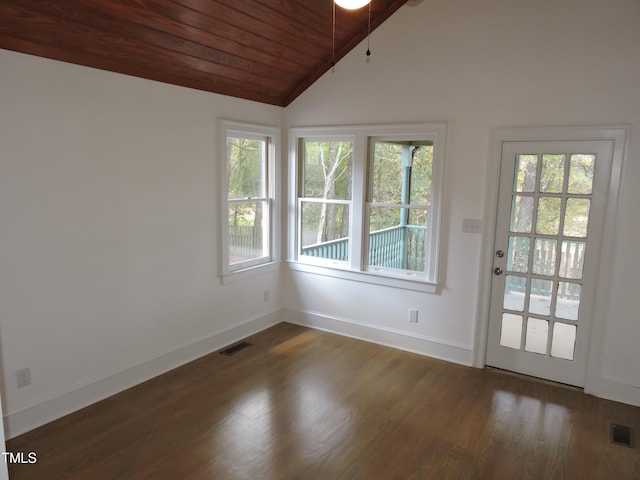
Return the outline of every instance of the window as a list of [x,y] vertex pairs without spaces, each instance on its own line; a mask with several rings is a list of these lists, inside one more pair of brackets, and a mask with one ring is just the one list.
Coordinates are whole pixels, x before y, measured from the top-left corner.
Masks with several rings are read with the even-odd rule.
[[292,211],[290,221],[295,227],[290,233],[290,258],[295,269],[424,291],[435,292],[437,285],[437,260],[446,127],[442,124],[414,124],[410,125],[321,128],[293,128],[290,137]]
[[275,211],[274,204],[276,185],[275,159],[277,158],[277,140],[280,132],[275,128],[229,122],[222,122],[222,139],[224,151],[224,171],[221,177],[224,184],[222,239],[223,251],[223,275],[274,262],[275,227]]
[[302,158],[302,173],[299,204],[300,217],[300,233],[301,255],[329,259],[335,262],[344,262],[348,260],[349,252],[349,220],[351,201],[351,189],[353,142],[345,139],[316,139],[301,140]]
[[426,238],[431,192],[433,157],[433,142],[429,140],[415,141],[402,141],[391,138],[387,140],[381,139],[372,139],[370,150],[372,154],[369,171],[368,210],[368,248],[367,267],[376,271],[387,269],[404,270],[410,272],[425,272]]

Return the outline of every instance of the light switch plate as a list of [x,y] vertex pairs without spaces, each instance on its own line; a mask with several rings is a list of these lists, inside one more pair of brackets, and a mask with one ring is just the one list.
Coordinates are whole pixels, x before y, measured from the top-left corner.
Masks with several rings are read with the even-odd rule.
[[483,225],[481,219],[476,219],[464,218],[462,225],[462,231],[465,233],[481,234]]

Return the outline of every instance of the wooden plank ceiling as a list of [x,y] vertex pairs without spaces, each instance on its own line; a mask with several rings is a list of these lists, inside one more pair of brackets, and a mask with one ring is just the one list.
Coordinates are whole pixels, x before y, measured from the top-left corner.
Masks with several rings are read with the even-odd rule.
[[[0,0],[0,47],[6,49],[158,81],[285,107],[331,67],[333,54],[332,23],[333,0]],[[350,12],[336,6],[335,62],[343,57],[367,36],[368,22],[368,7]],[[404,4],[407,0],[371,0],[371,27],[372,31]]]

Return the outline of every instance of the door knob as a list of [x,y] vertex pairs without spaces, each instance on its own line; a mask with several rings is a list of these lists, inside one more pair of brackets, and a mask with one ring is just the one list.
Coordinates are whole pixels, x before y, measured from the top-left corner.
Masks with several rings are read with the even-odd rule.
[[496,267],[494,270],[494,274],[497,275],[502,275],[503,271],[504,270],[500,267]]
[[504,257],[504,251],[502,250],[497,250],[495,253],[496,257],[500,258]]

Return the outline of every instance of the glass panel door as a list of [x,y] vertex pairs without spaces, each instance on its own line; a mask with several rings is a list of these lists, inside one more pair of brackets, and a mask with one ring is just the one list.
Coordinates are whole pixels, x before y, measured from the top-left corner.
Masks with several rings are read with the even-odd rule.
[[585,262],[598,256],[597,245],[592,247],[591,236],[599,230],[603,218],[597,218],[602,206],[593,207],[598,189],[606,188],[611,146],[608,141],[583,141],[579,142],[512,142],[503,151],[495,248],[496,252],[487,355],[487,364],[576,385],[581,385],[586,361],[586,329],[580,326],[589,313],[584,304],[585,281],[587,292],[595,283],[585,277]]

